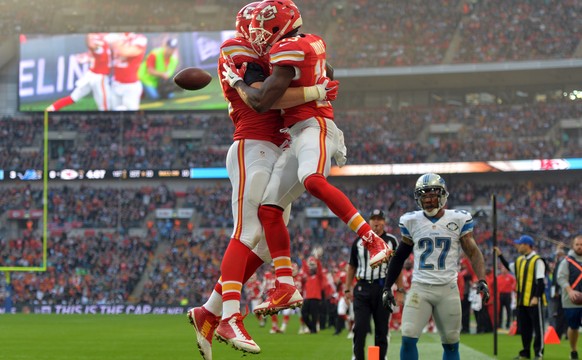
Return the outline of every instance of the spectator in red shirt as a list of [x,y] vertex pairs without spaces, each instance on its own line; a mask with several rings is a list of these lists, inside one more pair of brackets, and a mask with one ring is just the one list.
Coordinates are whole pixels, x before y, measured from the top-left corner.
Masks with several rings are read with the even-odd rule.
[[505,267],[501,267],[501,273],[497,277],[497,282],[499,298],[499,302],[498,303],[500,307],[499,312],[499,326],[503,325],[503,314],[505,311],[505,328],[509,329],[511,323],[512,317],[512,308],[511,310],[512,294],[516,285],[516,281],[514,276],[510,273],[508,271]]
[[[492,330],[494,325],[495,327],[494,320],[493,308],[494,302],[492,298],[490,298],[488,303],[484,303],[483,305],[486,309],[488,313],[489,317],[489,323],[491,324],[491,328]],[[488,281],[488,284],[492,284],[494,280],[494,275],[493,271],[489,269],[487,272],[486,277],[486,281]],[[499,314],[500,305],[499,296],[499,292],[498,290],[497,297],[497,313]]]
[[324,278],[321,263],[318,259],[311,255],[303,266],[306,267],[306,279],[304,287],[305,291],[303,304],[301,314],[306,325],[309,329],[310,333],[318,333],[317,324],[320,316],[320,312],[322,297],[322,292],[324,288]]

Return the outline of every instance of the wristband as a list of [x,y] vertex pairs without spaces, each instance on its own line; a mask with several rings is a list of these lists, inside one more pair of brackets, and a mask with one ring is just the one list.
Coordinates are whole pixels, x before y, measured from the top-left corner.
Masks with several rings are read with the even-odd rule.
[[323,90],[323,94],[321,94],[321,90],[319,86],[315,85],[314,86],[304,87],[304,98],[305,102],[308,102],[317,100],[321,100],[325,99],[325,90]]
[[396,289],[396,291],[401,293],[403,294],[407,293],[406,292],[404,288],[400,288]]
[[348,289],[347,289],[343,291],[345,292],[343,293],[349,293],[352,291]]

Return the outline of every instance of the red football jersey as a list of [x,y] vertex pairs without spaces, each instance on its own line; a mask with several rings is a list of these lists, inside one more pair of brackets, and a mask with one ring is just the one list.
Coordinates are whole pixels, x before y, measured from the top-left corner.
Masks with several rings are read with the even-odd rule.
[[338,269],[335,274],[334,279],[335,283],[337,286],[337,290],[340,294],[344,294],[345,286],[347,278],[347,272],[343,269]]
[[412,274],[413,276],[412,269],[405,269],[403,268],[401,272],[402,278],[402,282],[403,288],[407,291],[411,288]]
[[[272,66],[290,66],[295,68],[296,76],[290,83],[290,87],[299,87],[316,85],[319,79],[326,76],[326,44],[322,38],[313,34],[302,34],[295,37],[286,38],[276,43],[270,50],[270,62]],[[324,117],[330,119],[334,118],[333,109],[329,101],[313,101],[290,108],[284,109],[283,114],[285,127],[290,127],[296,123],[314,117]]]
[[[510,293],[515,290],[516,283],[516,279],[515,278],[512,274],[508,273],[504,274],[501,274],[497,276],[498,286],[498,292],[501,293]],[[492,286],[490,282],[490,286]]]
[[225,41],[221,46],[221,51],[218,63],[218,73],[224,96],[228,103],[229,114],[235,126],[235,130],[233,136],[233,140],[249,139],[269,141],[279,146],[287,139],[286,135],[280,132],[283,127],[283,120],[280,110],[271,110],[264,113],[258,113],[244,103],[235,89],[232,88],[223,81],[223,65],[229,57],[236,65],[240,65],[245,62],[253,62],[261,65],[264,69],[268,69],[268,62],[260,58],[252,49],[250,44],[247,40],[240,38],[233,38]]
[[93,38],[91,42],[92,42],[93,47],[88,48],[93,58],[91,64],[90,69],[93,73],[100,74],[108,75],[110,72],[110,48],[108,43],[105,38],[105,34],[92,34]]
[[140,48],[139,54],[129,57],[122,56],[119,54],[113,54],[114,58],[114,79],[121,83],[133,83],[139,81],[137,74],[140,65],[145,55],[147,43],[147,39],[143,34],[125,33],[122,37],[122,46],[132,47],[134,46]]
[[261,282],[257,279],[253,280],[249,280],[245,285],[246,291],[246,293],[249,299],[261,299],[261,293],[262,295],[261,286]]
[[269,289],[275,288],[276,282],[276,278],[274,274],[270,272],[266,272],[264,275],[263,282],[262,280],[261,287],[262,293],[266,293]]
[[303,297],[304,292],[303,290],[303,286],[305,279],[305,274],[301,271],[299,271],[298,274],[297,274],[293,277],[295,286],[299,292]]

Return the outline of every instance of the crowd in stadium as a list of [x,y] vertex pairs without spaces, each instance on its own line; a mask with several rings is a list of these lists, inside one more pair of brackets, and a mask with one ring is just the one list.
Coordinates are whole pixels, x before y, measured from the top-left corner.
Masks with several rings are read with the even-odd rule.
[[581,24],[576,15],[580,10],[580,4],[574,0],[555,2],[550,2],[542,0],[532,1],[514,1],[495,0],[491,1],[477,1],[471,12],[460,22],[459,31],[461,35],[460,51],[455,55],[454,63],[476,63],[496,61],[517,61],[525,59],[560,59],[572,57],[580,42],[581,34],[573,35],[572,30],[579,32]]
[[[220,183],[207,188],[193,186],[183,193],[177,193],[163,186],[154,189],[147,187],[119,190],[104,190],[88,186],[78,189],[64,187],[51,190],[50,211],[57,211],[49,218],[48,269],[47,273],[13,273],[14,303],[76,303],[119,302],[133,300],[149,303],[179,304],[185,299],[191,303],[199,303],[208,296],[220,272],[220,260],[230,238],[232,220],[230,216],[230,189],[228,184]],[[551,184],[527,182],[487,185],[464,181],[449,181],[450,192],[449,207],[470,206],[474,209],[484,206],[491,193],[496,192],[498,201],[498,239],[507,254],[515,253],[511,241],[527,232],[538,239],[538,252],[550,260],[554,258],[555,245],[548,238],[568,243],[580,229],[574,218],[582,211],[582,187],[578,181]],[[323,246],[322,264],[331,271],[341,260],[347,260],[349,247],[356,236],[337,219],[312,219],[304,216],[305,207],[322,207],[319,200],[304,194],[293,206],[290,227],[293,260],[299,263],[307,258],[316,246]],[[348,183],[340,186],[364,213],[374,208],[384,208],[388,213],[387,231],[398,235],[397,218],[405,212],[416,209],[411,193],[411,179],[389,179],[370,186]],[[0,257],[5,266],[39,266],[42,262],[42,240],[40,228],[24,229],[18,238],[7,237],[6,229],[2,229]],[[3,213],[9,210],[41,207],[41,190],[23,185],[3,192]],[[492,231],[490,213],[475,211],[475,240],[483,246],[486,262],[492,263]],[[175,221],[155,219],[154,209],[165,207],[190,207],[195,209],[193,220]],[[113,214],[118,206],[129,215],[129,207],[137,210],[136,218],[123,217],[113,234],[98,230],[104,225],[102,216],[109,208]],[[86,231],[83,236],[67,236],[62,227],[63,218]],[[97,201],[103,210],[95,213],[94,221],[84,221],[90,204]],[[128,233],[132,227],[147,229],[147,234],[139,238]],[[133,294],[139,280],[143,280],[143,289]]]
[[46,272],[14,273],[12,277],[12,283],[14,294],[14,300],[16,304],[107,304],[126,302],[133,289],[139,280],[155,248],[155,243],[148,239],[144,239],[116,234],[100,234],[69,237],[65,235],[51,237],[49,241],[49,265]]
[[[581,10],[579,2],[574,0],[558,1],[532,0],[492,1],[468,0],[440,0],[436,1],[406,0],[387,2],[367,0],[351,0],[345,4],[310,0],[302,2],[301,10],[306,24],[304,31],[318,33],[328,39],[330,62],[337,68],[431,65],[451,63],[473,63],[573,58],[582,37],[581,25],[577,17]],[[71,8],[66,22],[52,21],[55,9],[70,8],[70,2],[58,1],[48,6],[36,0],[23,0],[16,9],[20,9],[16,15],[11,11],[0,11],[5,16],[0,23],[0,32],[6,34],[35,33],[62,33],[96,31],[129,31],[158,31],[161,26],[165,31],[220,30],[233,28],[232,17],[223,14],[236,14],[241,2],[232,0],[212,1],[201,0],[186,4],[177,0],[161,3],[152,1],[139,3],[102,1],[97,9],[90,1],[78,1],[75,8]],[[207,22],[205,11],[210,11],[215,21]],[[11,4],[7,2],[3,5],[12,10]]]
[[[442,63],[462,15],[459,1],[439,0],[428,3],[420,1],[392,2],[366,1],[353,1],[343,12],[346,16],[335,16],[334,21],[337,29],[329,40],[330,60],[334,66],[351,68],[397,66],[430,65]],[[338,46],[348,41],[352,46]],[[390,41],[385,41],[386,35],[390,34]]]
[[[560,120],[582,118],[582,104],[578,101],[511,105],[487,105],[452,107],[409,107],[398,110],[376,109],[346,111],[336,110],[336,121],[345,134],[349,164],[370,164],[532,159],[536,158],[579,157],[580,153],[575,143],[560,126]],[[73,131],[73,140],[56,142],[50,149],[51,168],[58,169],[132,169],[208,167],[222,167],[232,138],[231,122],[226,113],[204,114],[103,114],[69,115],[65,114],[51,117],[48,129],[55,132]],[[0,168],[20,170],[42,167],[42,123],[38,115],[20,116],[15,117],[5,116],[0,122],[5,134],[14,134],[1,137]],[[173,139],[172,132],[179,130],[203,132],[194,141]],[[436,124],[461,125],[455,132],[430,132],[430,126]],[[516,135],[521,141],[515,141]]]

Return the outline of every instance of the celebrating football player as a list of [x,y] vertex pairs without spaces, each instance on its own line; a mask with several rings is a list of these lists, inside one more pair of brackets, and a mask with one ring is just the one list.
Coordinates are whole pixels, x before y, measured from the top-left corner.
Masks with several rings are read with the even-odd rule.
[[[271,174],[275,162],[279,157],[287,141],[287,135],[279,130],[284,126],[279,110],[270,110],[263,113],[257,113],[246,105],[235,90],[221,81],[224,96],[228,102],[229,113],[235,127],[234,140],[227,154],[226,167],[233,188],[232,195],[232,211],[234,219],[234,228],[230,242],[223,257],[221,268],[221,276],[207,302],[202,306],[189,309],[188,316],[196,332],[199,350],[205,359],[211,359],[212,336],[216,334],[217,339],[232,345],[235,349],[251,353],[259,353],[260,349],[245,329],[240,309],[240,303],[242,286],[262,263],[271,263],[271,259],[258,217],[258,206]],[[219,70],[226,61],[242,68],[247,64],[255,64],[260,71],[249,71],[246,77],[256,86],[260,86],[261,75],[268,67],[268,62],[256,54],[247,40],[252,10],[259,3],[250,3],[240,10],[236,18],[236,37],[225,41],[221,46],[221,54],[219,60]],[[291,89],[273,106],[277,108],[294,106],[308,101],[321,100],[329,96],[334,97],[334,93],[327,93],[323,84]],[[286,218],[287,222],[290,207],[288,205]]]
[[[333,121],[333,109],[329,101],[312,101],[298,106],[286,108],[283,114],[284,125],[291,138],[291,144],[277,160],[259,209],[259,216],[274,263],[277,279],[276,287],[267,300],[255,308],[256,313],[269,314],[294,306],[302,301],[302,297],[294,286],[292,274],[290,252],[290,237],[283,218],[283,210],[306,190],[311,194],[322,201],[345,223],[363,239],[370,253],[371,265],[375,267],[388,260],[390,252],[385,242],[375,234],[344,193],[327,182],[333,156],[340,167],[344,164],[346,151],[342,134]],[[272,72],[259,89],[246,85],[235,66],[226,67],[224,73],[227,83],[236,89],[246,103],[258,112],[268,111],[288,88],[315,85],[326,76],[326,44],[322,38],[313,34],[299,34],[302,18],[297,6],[290,0],[267,0],[261,2],[253,13],[250,29],[250,37],[253,48],[260,56],[269,55]]]

